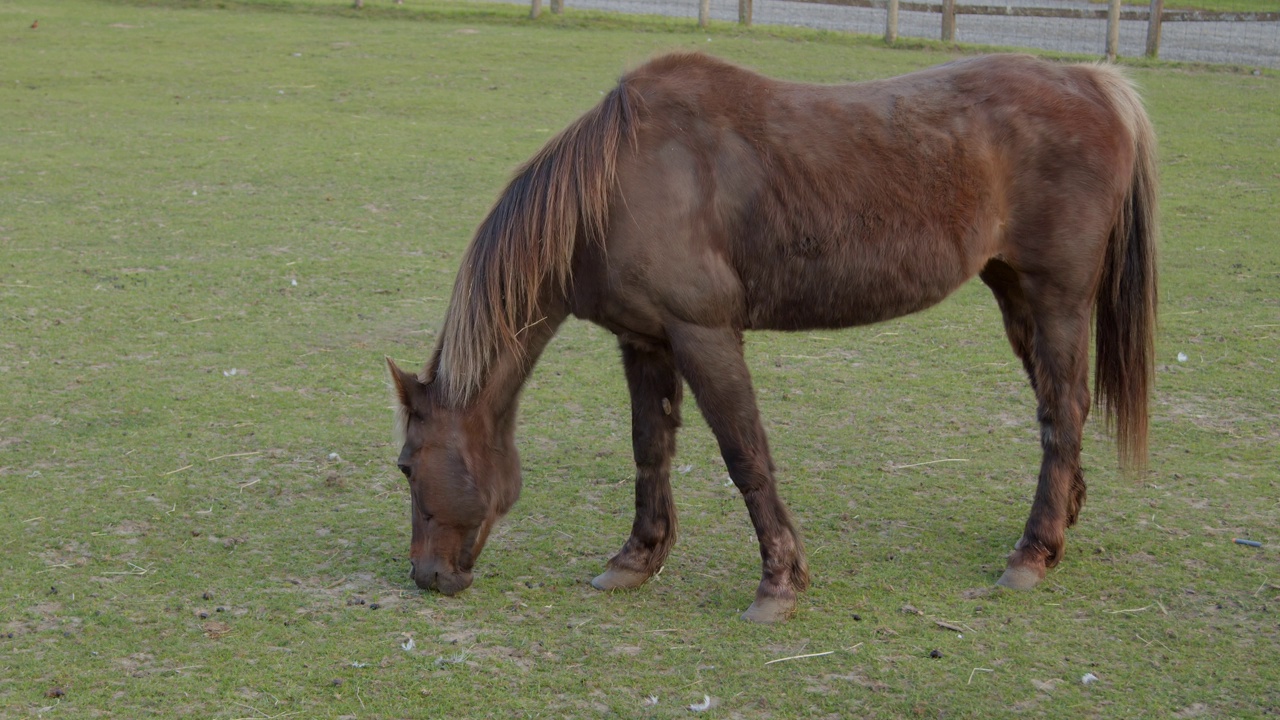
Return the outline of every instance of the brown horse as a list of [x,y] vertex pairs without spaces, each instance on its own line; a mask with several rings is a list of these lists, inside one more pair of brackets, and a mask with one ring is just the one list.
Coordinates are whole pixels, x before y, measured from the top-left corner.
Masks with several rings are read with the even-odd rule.
[[490,531],[519,497],[521,475],[514,438],[518,395],[541,352],[569,314],[598,324],[617,334],[632,402],[637,508],[630,537],[592,584],[602,590],[637,587],[660,570],[677,535],[669,472],[681,413],[683,378],[717,439],[731,477],[743,496],[760,544],[764,573],[746,619],[773,622],[787,617],[810,579],[801,540],[780,497],[742,346],[743,330],[837,328],[883,321],[928,308],[977,274],[995,294],[1013,350],[1024,365],[1037,398],[1043,457],[1032,511],[998,584],[1029,589],[1063,558],[1065,529],[1075,522],[1086,495],[1080,460],[1082,428],[1089,410],[1088,363],[1091,314],[1096,338],[1095,393],[1117,435],[1122,464],[1144,464],[1156,299],[1154,134],[1137,94],[1118,70],[1103,66],[1064,66],[1016,55],[968,59],[891,80],[819,87],[769,79],[710,57],[684,54],[659,58],[625,75],[603,101],[563,131],[517,172],[480,227],[466,252],[434,356],[419,376],[392,368],[404,441],[398,464],[409,480],[412,510],[411,576],[421,588],[454,594],[472,583],[472,569]]

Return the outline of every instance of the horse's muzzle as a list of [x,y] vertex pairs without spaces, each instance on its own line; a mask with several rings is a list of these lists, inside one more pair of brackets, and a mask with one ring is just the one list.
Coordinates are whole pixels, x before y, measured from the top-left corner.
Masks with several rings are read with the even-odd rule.
[[453,595],[469,587],[473,581],[473,574],[469,572],[455,572],[441,568],[438,562],[431,560],[411,560],[411,568],[410,575],[419,588],[426,590],[437,591],[445,595]]

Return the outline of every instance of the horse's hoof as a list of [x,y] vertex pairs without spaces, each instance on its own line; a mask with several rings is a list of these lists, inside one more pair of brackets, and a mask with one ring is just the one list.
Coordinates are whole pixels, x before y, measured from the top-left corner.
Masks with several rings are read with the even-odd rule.
[[610,568],[590,581],[591,585],[598,590],[606,591],[618,589],[629,589],[636,588],[644,584],[648,580],[649,575],[631,570]]
[[793,614],[796,608],[795,600],[786,600],[773,597],[758,597],[742,615],[741,618],[752,622],[769,624],[785,621]]
[[1028,590],[1036,586],[1044,577],[1044,571],[1037,572],[1022,566],[1008,567],[997,581],[996,585],[1016,590]]

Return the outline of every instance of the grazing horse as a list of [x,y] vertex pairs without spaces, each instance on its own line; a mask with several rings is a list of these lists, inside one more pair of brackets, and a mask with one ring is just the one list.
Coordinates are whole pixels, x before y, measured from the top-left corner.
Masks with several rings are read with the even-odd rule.
[[632,404],[636,510],[630,537],[592,584],[602,590],[638,587],[662,568],[677,532],[669,472],[681,417],[683,379],[714,434],[758,536],[764,575],[745,619],[768,622],[787,618],[810,579],[801,540],[781,498],[742,347],[744,330],[840,328],[883,321],[929,308],[977,274],[996,296],[1011,347],[1024,366],[1038,401],[1043,457],[1031,512],[998,584],[1019,589],[1034,587],[1063,557],[1065,530],[1076,521],[1086,490],[1080,463],[1083,424],[1090,409],[1088,369],[1091,318],[1096,342],[1094,393],[1116,435],[1121,464],[1132,467],[1145,464],[1156,304],[1154,131],[1131,84],[1112,66],[1055,64],[1024,56],[975,57],[889,80],[827,87],[779,81],[698,53],[660,57],[626,74],[601,103],[570,125],[519,169],[479,227],[465,254],[433,357],[416,376],[390,364],[404,443],[398,461],[411,490],[411,577],[422,588],[453,595],[471,585],[474,565],[494,525],[516,502],[522,482],[514,434],[519,393],[541,352],[569,314],[599,324],[617,335]]

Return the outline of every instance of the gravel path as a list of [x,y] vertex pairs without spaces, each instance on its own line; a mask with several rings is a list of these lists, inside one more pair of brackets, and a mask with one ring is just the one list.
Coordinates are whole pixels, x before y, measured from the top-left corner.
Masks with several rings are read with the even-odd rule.
[[[1161,59],[1280,68],[1280,22],[1165,22],[1162,28]],[[957,16],[956,38],[959,42],[1033,48],[1101,56],[1105,53],[1106,20],[968,15]],[[797,26],[883,36],[886,11],[780,0],[754,0],[753,22],[758,25]],[[697,19],[698,0],[565,0],[569,7],[639,14],[654,14]],[[899,37],[939,38],[941,16],[930,13],[900,12]],[[1147,21],[1121,21],[1120,55],[1139,56],[1144,53]],[[1005,6],[1022,6],[1095,9],[1106,7],[1083,0],[1005,0]],[[711,19],[736,22],[738,0],[711,0]],[[1000,0],[958,0],[961,4],[1000,5]]]

